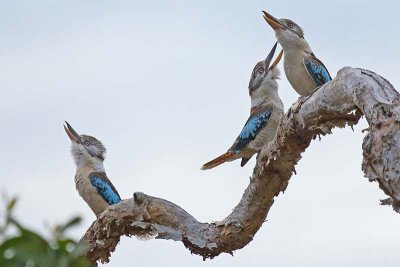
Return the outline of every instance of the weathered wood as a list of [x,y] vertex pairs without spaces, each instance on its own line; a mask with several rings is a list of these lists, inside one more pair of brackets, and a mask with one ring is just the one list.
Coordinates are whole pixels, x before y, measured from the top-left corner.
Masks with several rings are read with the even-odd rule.
[[248,244],[264,222],[276,196],[285,190],[303,151],[308,147],[314,138],[330,133],[333,127],[353,126],[364,115],[370,126],[363,142],[363,156],[362,169],[369,180],[378,182],[380,188],[390,197],[381,204],[390,204],[398,213],[400,209],[400,182],[399,177],[400,167],[399,94],[388,81],[371,71],[346,67],[340,70],[336,78],[322,87],[309,97],[300,98],[292,107],[282,120],[274,140],[269,147],[265,147],[259,154],[250,182],[239,203],[223,221],[212,223],[201,223],[174,203],[140,193],[135,193],[133,198],[125,200],[103,212],[87,231],[82,240],[89,244],[85,255],[94,265],[97,261],[108,262],[111,254],[115,250],[121,235],[134,235],[140,238],[151,238],[170,239],[182,242],[192,253],[200,255],[205,259],[215,257],[222,253],[230,253]]

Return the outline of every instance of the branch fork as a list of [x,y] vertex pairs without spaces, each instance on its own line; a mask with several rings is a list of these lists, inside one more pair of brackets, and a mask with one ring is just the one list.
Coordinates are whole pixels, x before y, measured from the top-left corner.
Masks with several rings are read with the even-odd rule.
[[85,255],[94,266],[97,261],[108,262],[122,235],[130,236],[134,235],[140,239],[154,238],[179,241],[192,253],[211,259],[223,253],[232,254],[234,250],[241,249],[249,243],[265,221],[276,196],[285,191],[301,155],[314,139],[331,133],[332,128],[356,125],[361,116],[365,116],[369,126],[362,144],[363,152],[362,170],[369,181],[376,181],[382,190],[389,198],[380,202],[384,205],[391,205],[396,212],[400,212],[400,133],[399,129],[400,115],[399,94],[388,81],[371,71],[347,67],[340,70],[336,78],[324,85],[309,97],[299,99],[283,118],[274,139],[268,147],[264,147],[260,152],[248,186],[240,201],[230,214],[222,221],[211,223],[201,223],[175,203],[138,192],[134,193],[132,199],[126,199],[104,211],[89,228],[81,240],[88,245]]

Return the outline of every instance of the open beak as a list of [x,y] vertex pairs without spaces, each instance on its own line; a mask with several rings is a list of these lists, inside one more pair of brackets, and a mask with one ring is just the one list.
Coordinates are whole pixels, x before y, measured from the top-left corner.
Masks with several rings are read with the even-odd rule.
[[79,134],[73,129],[69,123],[65,121],[64,128],[67,134],[71,140],[77,143],[82,144],[82,142]]
[[274,55],[275,51],[276,51],[277,43],[278,42],[276,42],[271,50],[268,55],[264,62],[265,62],[266,70],[269,67]]
[[281,29],[283,28],[283,26],[279,21],[279,20],[271,15],[265,11],[262,11],[264,15],[265,16],[263,16],[265,20],[274,30]]
[[281,50],[278,56],[273,63],[269,68],[270,69],[274,68],[280,61],[282,57],[283,53],[283,50]]

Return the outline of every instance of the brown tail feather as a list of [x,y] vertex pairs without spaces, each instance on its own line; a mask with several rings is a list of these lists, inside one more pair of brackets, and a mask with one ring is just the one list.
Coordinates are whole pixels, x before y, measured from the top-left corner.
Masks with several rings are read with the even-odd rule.
[[205,164],[200,168],[203,170],[205,170],[213,168],[227,161],[231,161],[237,158],[235,153],[231,152],[227,152]]

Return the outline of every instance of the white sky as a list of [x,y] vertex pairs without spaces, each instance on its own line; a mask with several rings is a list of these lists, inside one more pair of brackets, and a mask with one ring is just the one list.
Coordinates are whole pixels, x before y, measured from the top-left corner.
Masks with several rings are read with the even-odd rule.
[[[253,66],[267,55],[275,41],[274,34],[262,18],[261,10],[266,9],[277,17],[291,18],[305,29],[306,36],[316,55],[325,63],[333,77],[342,66],[364,67],[381,74],[396,86],[400,83],[399,75],[400,45],[398,26],[399,3],[395,1],[248,1],[84,1],[1,1],[0,6],[0,82],[1,93],[0,120],[2,130],[0,135],[1,189],[20,197],[17,213],[22,221],[37,230],[44,231],[46,224],[64,221],[74,215],[84,216],[84,224],[72,232],[78,239],[95,218],[76,191],[73,180],[75,169],[69,150],[70,142],[61,125],[66,119],[78,132],[93,135],[105,143],[109,153],[105,163],[108,175],[122,196],[126,198],[139,191],[175,202],[201,221],[215,221],[224,218],[239,201],[252,173],[254,159],[243,168],[236,162],[226,164],[210,171],[200,171],[201,164],[226,151],[235,139],[248,116],[250,103],[247,86]],[[181,243],[153,240],[145,242],[124,238],[111,259],[109,266],[158,266],[162,265],[187,266],[399,266],[398,248],[400,216],[387,207],[378,206],[379,199],[386,198],[375,183],[369,183],[361,171],[361,152],[363,121],[353,132],[349,129],[334,130],[334,134],[312,143],[297,167],[297,175],[293,177],[285,194],[278,197],[268,216],[268,220],[249,245],[232,256],[225,255],[203,262],[201,258],[190,254]],[[298,98],[282,74],[280,93],[286,109]]]

